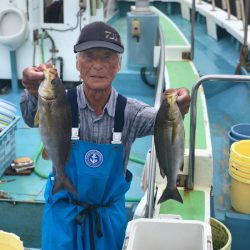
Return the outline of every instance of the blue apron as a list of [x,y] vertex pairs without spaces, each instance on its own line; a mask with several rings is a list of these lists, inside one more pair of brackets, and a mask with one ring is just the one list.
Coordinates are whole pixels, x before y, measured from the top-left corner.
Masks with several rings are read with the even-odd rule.
[[[49,250],[121,250],[124,239],[126,226],[125,195],[130,186],[132,175],[128,170],[125,177],[123,171],[123,152],[121,144],[97,144],[76,140],[72,142],[70,159],[64,169],[77,191],[78,195],[76,196],[64,189],[53,195],[52,191],[55,180],[55,176],[51,173],[48,179],[45,192],[45,203],[42,233],[42,250]],[[115,119],[115,132],[118,125],[120,132],[123,126],[124,105],[119,105],[118,97],[117,101]]]

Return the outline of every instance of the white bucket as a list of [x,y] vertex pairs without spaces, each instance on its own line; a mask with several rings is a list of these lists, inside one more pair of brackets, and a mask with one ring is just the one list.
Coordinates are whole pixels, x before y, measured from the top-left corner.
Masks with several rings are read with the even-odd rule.
[[196,221],[187,220],[165,219],[136,219],[129,222],[126,233],[126,240],[125,238],[123,249],[130,250],[150,250],[155,249],[159,250],[172,249],[199,250],[204,250],[211,249],[211,229],[209,225],[202,222]]

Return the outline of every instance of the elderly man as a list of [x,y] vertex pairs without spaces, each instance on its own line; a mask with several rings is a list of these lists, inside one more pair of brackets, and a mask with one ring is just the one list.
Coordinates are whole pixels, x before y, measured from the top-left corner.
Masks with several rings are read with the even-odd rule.
[[[52,191],[56,176],[48,178],[45,195],[46,206],[44,212],[42,250],[54,249],[58,250],[89,249],[118,250],[122,249],[126,226],[125,199],[125,193],[129,189],[132,175],[126,168],[131,147],[136,138],[152,134],[157,110],[150,106],[134,99],[123,97],[112,87],[112,83],[121,66],[121,54],[124,50],[119,34],[114,28],[103,22],[95,22],[87,25],[83,28],[74,49],[76,55],[76,68],[80,73],[83,83],[69,92],[69,99],[74,109],[73,118],[75,126],[79,126],[79,134],[80,140],[75,143],[71,150],[71,158],[66,167],[68,176],[74,176],[70,179],[78,192],[77,196],[64,189],[52,195]],[[43,70],[49,65],[42,65],[38,67],[27,67],[23,73],[23,84],[26,89],[21,98],[21,108],[24,119],[28,125],[32,126],[37,106],[38,87],[44,77]],[[183,116],[188,112],[190,101],[189,91],[182,87],[176,91],[178,96],[177,102]],[[90,158],[96,160],[90,162]]]

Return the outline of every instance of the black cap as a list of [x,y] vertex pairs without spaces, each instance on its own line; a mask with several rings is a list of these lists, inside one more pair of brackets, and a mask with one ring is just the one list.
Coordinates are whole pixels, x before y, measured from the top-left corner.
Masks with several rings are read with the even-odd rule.
[[74,51],[75,53],[93,48],[106,48],[115,51],[119,53],[123,53],[124,49],[124,47],[121,41],[119,33],[114,28],[107,24],[108,23],[97,21],[99,22],[94,22],[87,25],[82,29],[80,35],[76,44],[74,47]]

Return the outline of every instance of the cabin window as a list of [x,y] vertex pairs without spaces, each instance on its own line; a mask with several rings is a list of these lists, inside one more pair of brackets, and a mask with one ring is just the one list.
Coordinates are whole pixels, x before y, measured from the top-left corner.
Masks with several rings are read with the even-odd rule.
[[64,23],[64,10],[63,6],[64,4],[64,0],[44,0],[44,23]]

